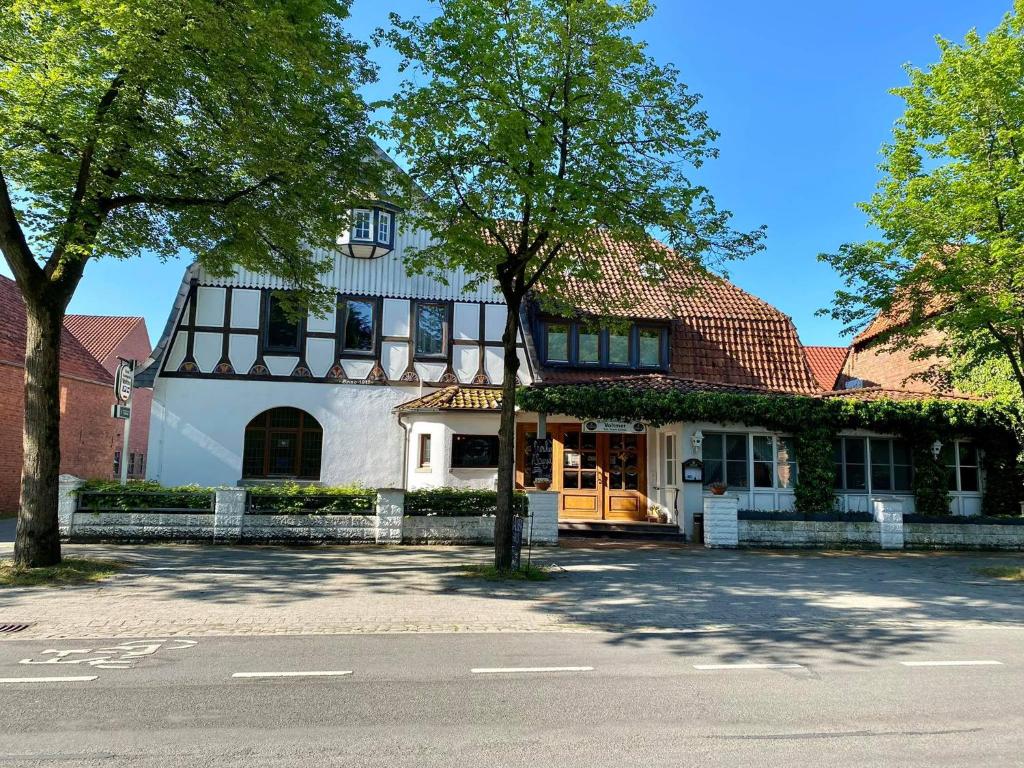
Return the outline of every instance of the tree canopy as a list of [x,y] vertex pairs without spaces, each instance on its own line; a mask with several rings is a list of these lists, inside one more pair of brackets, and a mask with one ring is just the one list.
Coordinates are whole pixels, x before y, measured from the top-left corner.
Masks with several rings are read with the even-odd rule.
[[[687,90],[674,66],[655,63],[630,31],[654,13],[649,0],[442,0],[439,15],[431,20],[392,18],[392,30],[378,34],[403,55],[402,70],[412,73],[388,105],[393,113],[386,132],[408,159],[410,175],[426,194],[418,199],[416,223],[434,233],[437,244],[412,255],[411,267],[425,272],[459,265],[484,280],[505,281],[519,296],[536,284],[548,286],[547,296],[557,297],[560,278],[569,270],[577,279],[600,278],[600,243],[595,229],[608,229],[616,241],[630,244],[653,266],[695,268],[705,261],[746,255],[758,248],[762,233],[743,234],[729,227],[730,214],[718,208],[709,190],[688,175],[718,153],[699,95]],[[677,250],[674,255],[650,241],[654,230]]]
[[367,179],[369,151],[365,105],[355,89],[374,75],[363,51],[340,27],[350,4],[345,0],[148,0],[126,3],[115,0],[0,0],[0,222],[0,244],[19,282],[42,277],[32,267],[41,263],[49,280],[74,279],[90,256],[131,257],[146,251],[164,258],[187,250],[214,272],[228,272],[236,265],[285,276],[299,287],[313,287],[318,270],[310,248],[334,242],[350,200]]
[[[881,238],[842,246],[837,253],[820,256],[843,274],[847,288],[838,292],[832,314],[855,329],[880,312],[893,323],[879,338],[880,344],[913,350],[914,356],[939,359],[929,376],[941,384],[971,385],[970,371],[979,367],[1011,374],[1018,393],[1024,392],[1024,146],[1024,2],[1017,0],[1014,10],[986,37],[972,30],[960,45],[938,37],[939,61],[924,70],[907,66],[909,84],[891,91],[905,101],[905,111],[895,125],[892,141],[883,148],[882,178],[874,197],[862,206]],[[985,391],[999,390],[982,381]]]

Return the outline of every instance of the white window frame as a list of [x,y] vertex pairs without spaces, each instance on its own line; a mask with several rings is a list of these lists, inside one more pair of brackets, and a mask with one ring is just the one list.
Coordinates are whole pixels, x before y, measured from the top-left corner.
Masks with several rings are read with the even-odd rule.
[[664,459],[662,468],[664,474],[662,483],[663,487],[674,487],[677,483],[676,452],[676,435],[672,433],[665,433],[663,445],[664,453]]
[[[955,489],[949,489],[949,493],[976,495],[983,493],[983,483],[984,479],[981,466],[982,458],[979,454],[979,449],[973,440],[953,440],[953,449],[955,466],[953,466],[955,477]],[[977,481],[977,490],[962,490],[961,475],[962,468],[960,448],[964,444],[974,445],[976,460],[977,464],[966,465],[966,467],[975,469]],[[948,463],[945,467],[949,468]]]
[[[374,238],[373,213],[371,209],[358,208],[353,210],[350,238],[352,241],[367,242],[372,242]],[[363,214],[366,218],[366,232],[365,236],[359,233],[362,229],[360,219]]]
[[[382,211],[378,211],[377,232],[377,241],[383,243],[389,243],[391,238],[392,230],[392,223],[393,221],[391,212],[380,210]],[[385,222],[386,224],[386,234],[385,231]]]
[[[762,433],[750,433],[750,442],[748,452],[750,459],[749,471],[750,475],[750,487],[752,491],[766,491],[770,490],[793,491],[799,478],[799,464],[795,457],[788,463],[794,465],[795,477],[789,486],[783,486],[779,484],[779,439],[789,440],[791,447],[794,439],[792,435],[782,435],[760,432]],[[753,446],[755,438],[768,438],[771,442],[771,467],[772,486],[756,486],[755,463],[767,464],[767,461],[755,459]]]

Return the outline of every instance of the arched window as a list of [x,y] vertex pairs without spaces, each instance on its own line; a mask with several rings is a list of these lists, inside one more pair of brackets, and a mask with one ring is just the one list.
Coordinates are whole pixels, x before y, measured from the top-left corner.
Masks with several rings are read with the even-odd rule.
[[309,414],[296,408],[282,407],[265,411],[253,419],[246,428],[244,443],[243,478],[293,478],[318,480],[320,476],[323,435],[322,426]]

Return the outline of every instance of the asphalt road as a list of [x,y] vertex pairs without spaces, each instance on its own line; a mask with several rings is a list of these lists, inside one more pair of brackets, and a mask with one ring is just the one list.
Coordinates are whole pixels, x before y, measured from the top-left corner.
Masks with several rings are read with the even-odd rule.
[[[759,658],[744,656],[750,639],[732,643],[728,634],[452,634],[206,638],[191,642],[0,641],[0,679],[33,678],[33,682],[0,682],[0,765],[27,766],[550,766],[698,766],[783,765],[1018,766],[1024,763],[1024,628],[956,628],[922,642],[841,650],[792,640],[795,635],[766,633]],[[96,679],[40,681],[41,677]],[[296,672],[293,676],[237,677]]]

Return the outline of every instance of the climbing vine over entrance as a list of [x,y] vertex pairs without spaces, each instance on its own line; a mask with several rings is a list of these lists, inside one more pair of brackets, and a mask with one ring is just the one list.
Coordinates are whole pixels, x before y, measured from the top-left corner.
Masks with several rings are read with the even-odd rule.
[[1017,462],[1018,441],[1015,434],[1016,414],[1008,406],[986,401],[924,399],[906,400],[857,400],[845,398],[819,398],[803,396],[645,390],[623,385],[596,385],[577,384],[524,387],[518,395],[522,410],[567,415],[582,419],[643,420],[655,426],[684,421],[695,421],[745,425],[794,435],[800,471],[795,493],[799,511],[814,512],[831,510],[834,502],[832,441],[841,431],[860,429],[899,436],[909,441],[915,457],[915,490],[918,512],[926,514],[947,513],[946,470],[931,452],[932,442],[964,438],[974,439],[984,449],[987,478],[984,512],[991,514],[1010,512],[1018,495]]

